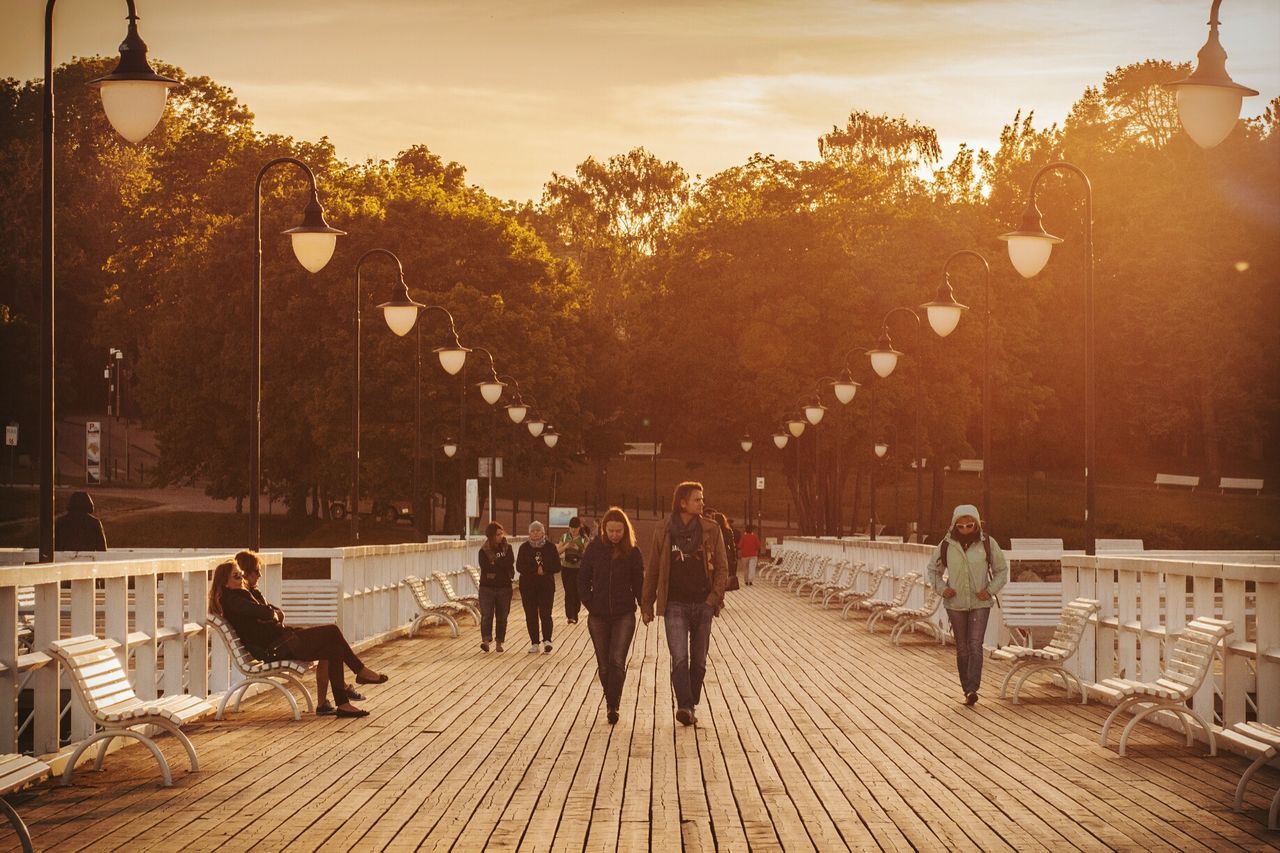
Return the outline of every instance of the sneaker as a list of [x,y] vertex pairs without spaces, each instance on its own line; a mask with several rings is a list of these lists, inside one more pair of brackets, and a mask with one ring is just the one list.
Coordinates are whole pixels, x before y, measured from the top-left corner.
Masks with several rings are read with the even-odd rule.
[[615,725],[619,719],[619,712],[613,709],[609,709],[607,713],[607,720],[610,725]]
[[577,624],[578,620],[577,618],[568,618],[567,620],[567,624],[572,625]]
[[356,701],[363,701],[367,697],[350,687],[346,687],[346,693],[349,700]]
[[315,709],[315,713],[318,715],[333,715],[335,712],[335,707],[326,701],[318,704]]
[[481,651],[487,653],[489,650],[489,643],[486,641],[482,641],[480,645]]
[[540,650],[540,646],[536,643],[532,643],[528,649],[528,653],[533,654],[537,654]]
[[976,692],[971,692],[966,695],[965,706],[971,706],[977,703],[979,697]]
[[677,721],[686,726],[693,725],[695,721],[693,713],[691,709],[681,708],[676,711],[675,717]]
[[500,653],[504,651],[503,643],[499,642],[496,643],[495,652]]
[[546,641],[543,644],[542,652],[547,654],[551,653],[553,648],[551,641]]

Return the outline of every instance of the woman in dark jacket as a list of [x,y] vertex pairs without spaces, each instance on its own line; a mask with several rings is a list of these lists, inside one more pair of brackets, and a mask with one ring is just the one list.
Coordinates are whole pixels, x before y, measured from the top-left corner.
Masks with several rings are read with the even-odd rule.
[[[358,684],[385,683],[388,678],[363,665],[336,625],[326,625],[304,628],[294,628],[283,625],[283,612],[269,604],[259,603],[245,587],[244,575],[239,554],[237,559],[219,564],[215,569],[209,595],[209,612],[226,618],[250,652],[263,661],[287,660],[328,661],[334,695],[337,702],[336,717],[362,717],[369,713],[351,704],[339,677],[343,663],[354,673]],[[245,560],[257,557],[250,552],[240,552],[246,555]]]
[[635,544],[634,530],[625,512],[617,507],[611,507],[604,515],[601,524],[602,535],[590,542],[583,556],[578,578],[580,597],[589,612],[588,627],[596,655],[598,675],[605,695],[608,722],[611,726],[618,721],[618,712],[625,679],[627,661],[636,626],[635,612],[642,594],[644,577],[642,554]]
[[56,548],[60,551],[107,551],[107,546],[103,526],[99,518],[94,515],[94,505],[89,493],[82,491],[77,491],[70,496],[67,513],[58,519],[56,525]]
[[481,615],[482,652],[487,652],[494,637],[494,624],[496,616],[496,651],[502,653],[512,596],[512,582],[515,572],[514,551],[505,539],[505,530],[497,521],[490,521],[485,530],[486,540],[479,550],[480,583],[478,592]]
[[562,569],[556,546],[546,537],[545,528],[540,522],[535,521],[530,524],[528,540],[520,546],[516,562],[516,568],[520,576],[519,587],[531,644],[528,650],[530,654],[539,652],[550,653],[552,649],[552,607],[555,590],[554,576]]

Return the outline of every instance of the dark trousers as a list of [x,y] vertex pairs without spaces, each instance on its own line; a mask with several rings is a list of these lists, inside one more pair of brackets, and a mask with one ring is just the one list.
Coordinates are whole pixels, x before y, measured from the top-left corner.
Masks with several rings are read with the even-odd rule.
[[667,601],[664,615],[664,625],[672,661],[671,680],[678,708],[694,708],[700,701],[705,672],[713,614],[712,608],[704,602],[690,603]]
[[333,624],[319,626],[294,629],[274,647],[272,658],[278,660],[295,660],[312,661],[325,660],[329,662],[329,676],[336,704],[341,705],[349,702],[342,670],[344,663],[354,676],[366,668],[347,642],[340,628]]
[[[531,643],[548,642],[552,641],[552,607],[554,598],[555,584],[553,575],[524,577],[520,583],[520,592],[526,619],[526,623]],[[538,629],[541,628],[541,637]]]
[[607,708],[615,712],[619,707],[625,679],[628,655],[635,631],[636,621],[635,612],[611,617],[588,614],[588,628],[595,652],[599,680],[604,691]]
[[957,665],[960,682],[963,690],[966,694],[978,692],[981,683],[984,657],[983,641],[992,608],[976,608],[971,610],[946,610],[950,620],[956,645]]
[[568,620],[576,621],[579,616],[581,606],[578,582],[579,567],[571,567],[563,566],[560,573],[562,579],[565,613]]
[[487,643],[494,639],[494,625],[496,617],[496,638],[498,643],[505,642],[507,622],[513,595],[512,589],[509,583],[504,587],[479,586],[479,602],[481,614],[481,629],[482,641]]

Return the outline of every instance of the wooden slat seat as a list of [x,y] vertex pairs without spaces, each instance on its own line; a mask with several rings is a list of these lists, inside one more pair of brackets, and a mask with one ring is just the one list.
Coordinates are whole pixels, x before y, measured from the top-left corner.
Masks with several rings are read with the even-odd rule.
[[824,610],[832,599],[846,592],[856,589],[859,578],[868,575],[866,563],[861,561],[851,561],[845,574],[821,590],[822,604]]
[[849,560],[840,560],[835,565],[834,571],[826,580],[814,584],[810,596],[811,603],[820,597],[825,601],[826,596],[832,592],[847,588],[852,578],[856,576],[857,570],[853,561]]
[[830,582],[839,564],[831,558],[825,556],[808,576],[799,579],[792,584],[790,591],[801,596],[806,590],[810,590],[820,584]]
[[480,620],[479,601],[479,596],[461,596],[457,594],[449,577],[443,572],[437,571],[432,574],[432,578],[439,586],[450,603],[461,605],[472,615],[478,625]]
[[286,580],[281,583],[280,607],[286,614],[289,625],[313,626],[337,623],[341,593],[341,585],[339,581],[324,579],[313,580]]
[[410,637],[416,636],[422,625],[429,619],[439,620],[449,625],[454,638],[460,637],[460,631],[456,616],[472,612],[462,605],[451,602],[436,603],[432,601],[423,579],[415,576],[408,576],[402,581],[411,592],[418,611],[409,633]]
[[0,807],[17,834],[24,853],[33,853],[33,847],[29,829],[13,807],[3,796],[21,789],[48,776],[51,767],[34,757],[17,754],[0,754]]
[[841,618],[847,618],[849,611],[858,606],[860,602],[875,596],[884,580],[888,576],[890,569],[887,565],[880,565],[866,572],[866,585],[862,590],[850,588],[836,594],[833,600],[844,605],[841,614]]
[[942,603],[942,597],[930,586],[926,586],[925,601],[920,607],[892,607],[884,612],[883,618],[892,619],[895,623],[890,635],[892,641],[895,645],[899,645],[904,634],[908,631],[914,632],[917,628],[925,628],[941,645],[945,643],[947,634],[933,620]]
[[1072,679],[1081,692],[1081,704],[1087,703],[1087,692],[1079,678],[1073,673],[1063,667],[1064,663],[1077,653],[1083,633],[1090,620],[1097,612],[1100,606],[1097,600],[1078,597],[1062,608],[1061,616],[1052,638],[1046,646],[1039,649],[1026,645],[1013,645],[994,650],[991,654],[992,659],[1014,662],[1001,685],[999,697],[1005,698],[1007,688],[1015,674],[1022,673],[1014,687],[1012,698],[1014,704],[1018,704],[1020,690],[1027,679],[1036,672],[1045,671],[1059,674],[1070,697]]
[[1190,722],[1194,720],[1206,734],[1210,745],[1210,755],[1216,755],[1216,742],[1213,728],[1195,711],[1187,705],[1213,667],[1216,647],[1234,630],[1231,622],[1207,617],[1198,617],[1189,622],[1178,636],[1174,646],[1167,656],[1166,668],[1158,679],[1149,683],[1120,678],[1107,679],[1092,686],[1094,693],[1119,701],[1104,722],[1099,739],[1100,745],[1105,746],[1111,725],[1122,712],[1139,708],[1122,732],[1119,743],[1119,755],[1125,755],[1128,737],[1138,722],[1156,711],[1168,711],[1177,715],[1183,724],[1188,747],[1194,742]]
[[465,569],[472,581],[475,589],[479,590],[481,583],[481,573],[479,567],[472,565],[466,565]]
[[195,747],[182,731],[183,726],[212,712],[215,706],[203,698],[184,694],[177,694],[154,700],[143,700],[137,696],[110,642],[92,635],[83,635],[53,642],[49,650],[67,670],[75,695],[86,713],[102,730],[80,742],[68,760],[62,778],[62,784],[69,784],[77,761],[86,749],[94,743],[100,743],[95,769],[101,769],[110,742],[119,737],[132,737],[148,747],[159,764],[165,787],[172,786],[172,777],[168,763],[152,738],[135,727],[152,725],[172,733],[186,749],[192,773],[199,771]]
[[800,555],[796,550],[776,548],[770,560],[761,560],[757,570],[757,576],[762,580],[772,580],[772,576],[783,569]]
[[884,615],[890,609],[903,607],[914,586],[921,576],[919,572],[911,572],[895,579],[896,591],[893,598],[887,599],[865,598],[855,604],[858,609],[869,611],[866,627],[868,631],[874,631],[876,625]]
[[309,690],[301,678],[310,668],[310,662],[293,660],[259,661],[247,649],[230,623],[221,617],[211,614],[206,622],[220,638],[227,649],[237,676],[224,694],[218,706],[215,719],[222,720],[230,699],[235,698],[234,712],[238,712],[245,693],[251,685],[259,684],[271,687],[284,695],[290,706],[295,720],[301,720],[300,709],[288,686],[298,687],[305,699],[308,713],[314,711],[314,702]]
[[[1259,769],[1280,757],[1280,726],[1251,722],[1240,722],[1218,735],[1240,748],[1255,759],[1242,774],[1236,789],[1233,807],[1236,811],[1241,811],[1248,781]],[[1269,807],[1267,826],[1271,830],[1280,830],[1280,788],[1277,788]]]

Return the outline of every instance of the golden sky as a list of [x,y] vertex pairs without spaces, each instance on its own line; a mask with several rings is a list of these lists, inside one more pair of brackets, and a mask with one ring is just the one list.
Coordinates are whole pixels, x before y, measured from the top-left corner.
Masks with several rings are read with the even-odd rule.
[[[603,158],[639,145],[706,176],[761,152],[795,160],[816,157],[816,137],[856,109],[907,116],[936,128],[948,157],[961,142],[990,147],[1017,109],[1036,111],[1038,125],[1061,121],[1083,90],[1117,66],[1150,58],[1190,61],[1204,41],[1210,0],[710,0],[510,2],[231,0],[139,0],[140,30],[153,56],[230,86],[255,114],[258,129],[305,139],[328,136],[346,160],[389,157],[417,142],[467,167],[470,180],[503,198],[536,198],[551,171],[567,172],[588,156]],[[1245,102],[1245,115],[1257,115],[1280,90],[1280,1],[1225,0],[1221,35],[1233,78],[1263,93]],[[54,61],[114,52],[125,31],[125,4],[116,0],[58,0]],[[0,30],[0,76],[30,78],[41,74],[43,1],[0,0],[6,27]]]

